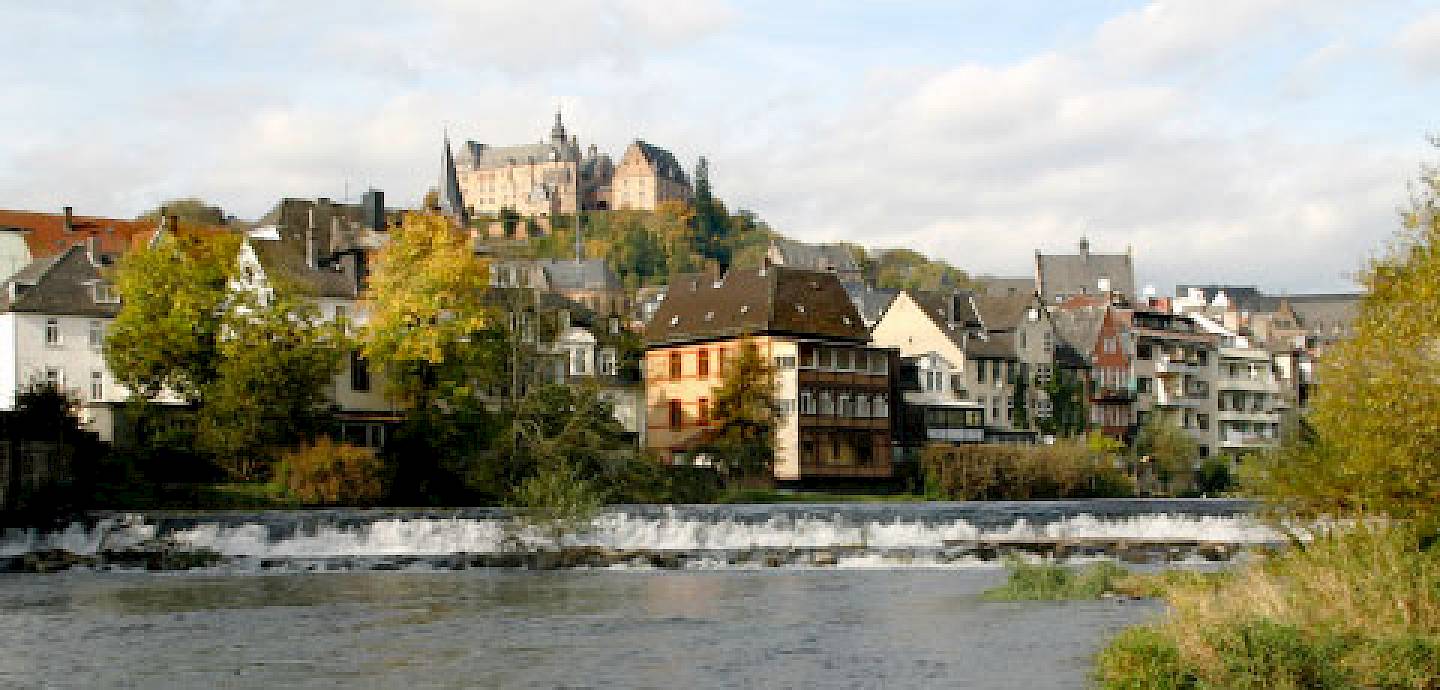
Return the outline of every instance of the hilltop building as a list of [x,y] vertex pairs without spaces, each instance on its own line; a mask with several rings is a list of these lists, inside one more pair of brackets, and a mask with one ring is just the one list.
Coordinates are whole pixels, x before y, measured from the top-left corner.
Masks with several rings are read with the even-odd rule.
[[498,146],[466,140],[456,153],[445,136],[438,193],[441,210],[462,222],[478,214],[496,216],[506,209],[527,217],[548,217],[586,210],[625,209],[652,210],[665,201],[690,199],[691,185],[678,161],[669,151],[637,139],[625,151],[618,166],[592,144],[582,150],[577,137],[567,131],[558,111],[548,137],[536,143]]

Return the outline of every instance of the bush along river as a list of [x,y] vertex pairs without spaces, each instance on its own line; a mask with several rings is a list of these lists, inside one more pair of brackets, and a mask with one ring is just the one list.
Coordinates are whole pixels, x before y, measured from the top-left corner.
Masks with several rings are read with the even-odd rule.
[[1246,501],[1105,500],[1101,501],[823,505],[627,506],[608,509],[573,531],[560,534],[499,509],[266,511],[262,512],[99,514],[61,529],[7,530],[0,540],[0,663],[0,687],[661,687],[889,687],[1086,688],[1091,655],[1116,630],[1156,615],[1161,605],[1153,601],[983,602],[978,594],[1004,580],[1004,557],[1082,562],[1106,558],[1151,566],[1225,563],[1251,550],[1278,548],[1283,537],[1256,521]]

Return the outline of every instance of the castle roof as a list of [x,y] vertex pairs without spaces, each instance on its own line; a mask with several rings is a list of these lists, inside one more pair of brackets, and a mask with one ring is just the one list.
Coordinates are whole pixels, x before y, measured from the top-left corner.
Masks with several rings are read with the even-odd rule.
[[643,157],[653,168],[657,176],[674,181],[681,184],[688,185],[689,181],[684,169],[673,154],[669,151],[639,139],[635,139],[632,145],[637,148]]

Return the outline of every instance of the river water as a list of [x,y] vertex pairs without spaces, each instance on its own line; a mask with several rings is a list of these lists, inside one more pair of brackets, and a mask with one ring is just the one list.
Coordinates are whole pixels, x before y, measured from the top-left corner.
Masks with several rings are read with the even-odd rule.
[[[504,511],[334,511],[105,515],[58,530],[0,532],[0,556],[13,568],[61,548],[78,565],[56,574],[0,573],[0,687],[381,687],[879,687],[1084,688],[1092,654],[1117,630],[1159,614],[1157,603],[1129,601],[989,603],[977,595],[1005,579],[994,552],[974,545],[1088,540],[1191,544],[1157,552],[1160,563],[1194,561],[1196,542],[1248,545],[1273,543],[1278,535],[1251,519],[1249,504],[1220,501],[1101,501],[1063,503],[626,507],[603,513],[581,532],[560,537],[519,525]],[[194,570],[151,572],[128,554],[189,549],[215,557]],[[568,549],[607,554],[597,564],[533,559]],[[1079,554],[1075,561],[1106,557],[1103,551]]]
[[854,687],[1085,688],[1091,656],[1103,640],[1125,626],[1157,615],[1157,605],[1149,602],[983,603],[975,595],[1003,579],[1003,570],[977,569],[780,569],[743,571],[369,572],[226,576],[87,573],[0,575],[0,687],[266,688],[661,687]]

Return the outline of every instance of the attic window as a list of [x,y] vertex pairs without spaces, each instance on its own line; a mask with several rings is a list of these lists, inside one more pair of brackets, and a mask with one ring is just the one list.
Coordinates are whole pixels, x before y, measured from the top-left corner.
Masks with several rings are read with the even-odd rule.
[[749,309],[749,305],[741,305],[739,310],[741,314],[743,314],[748,313]]
[[712,289],[718,289],[722,288],[724,284],[723,280],[717,280],[712,283]]
[[796,303],[795,308],[798,313],[805,313],[805,306],[802,304],[797,304]]
[[846,316],[842,316],[842,321],[844,325],[851,325],[851,320],[849,316],[848,315]]
[[669,325],[672,326],[678,326],[680,319],[680,315],[675,315],[670,318]]
[[708,322],[713,320],[715,313],[712,311],[707,311],[703,319]]

